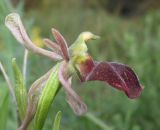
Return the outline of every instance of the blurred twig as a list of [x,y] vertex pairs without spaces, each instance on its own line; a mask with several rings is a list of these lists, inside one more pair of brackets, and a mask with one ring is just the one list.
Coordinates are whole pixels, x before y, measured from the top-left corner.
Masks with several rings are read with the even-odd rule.
[[23,74],[24,82],[26,82],[26,76],[27,66],[28,54],[28,50],[26,48],[24,54],[23,68]]
[[113,127],[111,127],[106,124],[101,120],[93,115],[92,113],[88,112],[85,116],[88,120],[92,121],[92,122],[100,127],[104,130],[114,130]]
[[11,94],[13,98],[13,100],[16,104],[16,100],[14,92],[13,85],[5,70],[1,62],[0,63],[0,69],[4,77],[9,88]]

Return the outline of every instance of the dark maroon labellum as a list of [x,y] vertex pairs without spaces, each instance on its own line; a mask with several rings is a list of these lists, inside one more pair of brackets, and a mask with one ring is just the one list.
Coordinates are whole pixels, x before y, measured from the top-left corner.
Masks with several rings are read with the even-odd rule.
[[101,62],[97,64],[96,65],[92,71],[90,72],[86,78],[86,81],[90,81],[95,80],[104,81],[114,87],[120,90],[124,91],[129,98],[135,98],[141,95],[142,88],[139,83],[138,79],[136,75],[133,71],[132,69],[125,65],[117,63],[107,62]]

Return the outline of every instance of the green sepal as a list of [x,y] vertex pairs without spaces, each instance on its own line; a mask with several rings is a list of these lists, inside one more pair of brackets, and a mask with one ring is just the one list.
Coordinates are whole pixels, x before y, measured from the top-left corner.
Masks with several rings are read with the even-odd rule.
[[42,93],[39,100],[37,110],[35,116],[35,123],[34,130],[42,130],[44,124],[50,107],[60,87],[60,83],[58,78],[59,64],[57,64],[53,70],[43,90],[42,89]]
[[58,111],[55,118],[54,123],[53,130],[59,130],[60,123],[62,115],[62,112],[60,111]]
[[27,105],[27,92],[24,81],[21,71],[18,66],[16,62],[16,60],[14,57],[12,60],[12,64],[15,80],[15,84],[14,91],[16,99],[18,110],[18,114],[21,121],[24,119],[26,111]]

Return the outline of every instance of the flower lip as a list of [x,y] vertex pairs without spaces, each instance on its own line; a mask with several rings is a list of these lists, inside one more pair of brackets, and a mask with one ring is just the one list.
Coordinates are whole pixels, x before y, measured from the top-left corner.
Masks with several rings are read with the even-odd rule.
[[111,62],[101,62],[97,63],[90,73],[89,72],[85,80],[86,81],[92,81],[96,80],[103,81],[107,83],[113,87],[122,91],[124,91],[127,96],[132,99],[135,98],[139,97],[142,91],[143,90],[141,85],[139,83],[138,77],[136,75],[133,70],[129,67],[125,65],[117,63]]

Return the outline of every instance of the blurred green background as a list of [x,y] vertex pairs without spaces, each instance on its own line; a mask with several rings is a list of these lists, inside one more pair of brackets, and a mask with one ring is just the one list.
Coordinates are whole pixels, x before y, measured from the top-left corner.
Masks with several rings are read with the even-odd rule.
[[[98,82],[90,82],[82,84],[76,79],[73,86],[82,97],[88,106],[88,110],[96,117],[108,126],[108,130],[112,129],[119,130],[160,130],[160,124],[160,64],[160,9],[159,11],[160,4],[159,0],[106,0],[25,0],[17,1],[19,0],[0,0],[0,59],[11,78],[13,78],[11,63],[11,58],[16,57],[19,65],[22,66],[23,62],[23,58],[24,48],[20,45],[16,41],[4,25],[4,20],[6,15],[11,12],[17,12],[21,15],[27,31],[38,46],[44,47],[42,40],[45,37],[53,38],[51,34],[51,28],[53,27],[59,30],[65,37],[69,45],[72,44],[79,34],[84,31],[90,31],[102,37],[100,39],[89,44],[88,43],[89,52],[94,58],[96,60],[115,61],[127,64],[133,68],[139,77],[141,83],[144,87],[142,94],[138,99],[132,100],[128,99],[123,93],[116,90],[108,85]],[[63,130],[99,130],[103,128],[87,116],[77,117],[71,110],[65,100],[65,95],[63,90],[61,90],[51,108],[45,126],[44,130],[51,130],[55,113],[59,110],[61,110],[63,114],[60,129]],[[7,86],[1,73],[0,74],[0,130],[17,130],[17,124],[15,106],[10,95],[9,94]],[[29,56],[27,74],[27,86],[29,87],[33,81],[46,72],[49,68],[55,64],[54,62],[39,56],[31,54]]]

